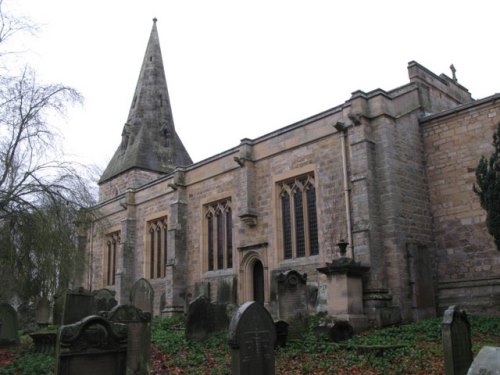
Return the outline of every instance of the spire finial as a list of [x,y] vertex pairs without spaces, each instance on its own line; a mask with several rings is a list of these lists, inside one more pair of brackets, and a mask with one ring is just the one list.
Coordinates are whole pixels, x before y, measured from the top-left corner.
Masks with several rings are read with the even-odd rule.
[[157,18],[155,16],[153,19],[154,24],[155,23],[157,22]]

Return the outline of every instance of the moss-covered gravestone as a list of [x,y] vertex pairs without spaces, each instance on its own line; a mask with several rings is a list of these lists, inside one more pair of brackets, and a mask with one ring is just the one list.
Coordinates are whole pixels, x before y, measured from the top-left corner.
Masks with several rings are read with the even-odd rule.
[[459,375],[466,374],[473,360],[470,323],[467,318],[465,311],[460,309],[455,306],[450,306],[444,313],[442,325],[442,334],[445,368],[445,375]]

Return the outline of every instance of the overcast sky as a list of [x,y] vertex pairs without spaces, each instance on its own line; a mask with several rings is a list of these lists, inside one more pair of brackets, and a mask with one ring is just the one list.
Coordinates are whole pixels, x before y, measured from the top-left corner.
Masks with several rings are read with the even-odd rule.
[[176,130],[194,161],[199,161],[238,145],[240,139],[257,137],[343,103],[357,90],[370,91],[377,88],[388,90],[408,83],[407,62],[415,60],[437,74],[451,75],[449,65],[455,65],[459,82],[468,88],[476,99],[494,94],[500,87],[500,50],[498,40],[499,1],[357,1],[273,0],[261,1],[175,0],[5,0],[7,9],[29,17],[42,27],[36,37],[22,36],[23,47],[32,53],[22,55],[36,68],[44,82],[62,82],[79,90],[85,97],[84,106],[70,109],[63,125],[64,149],[78,160],[105,168],[119,143],[123,125],[126,120],[152,25],[152,18],[156,17]]

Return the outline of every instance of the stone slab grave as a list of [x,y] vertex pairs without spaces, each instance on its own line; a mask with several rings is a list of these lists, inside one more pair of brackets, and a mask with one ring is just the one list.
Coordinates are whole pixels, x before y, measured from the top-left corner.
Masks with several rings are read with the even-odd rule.
[[94,315],[87,317],[76,323],[61,326],[58,333],[57,344],[57,375],[122,375],[126,374],[127,330],[127,325],[118,323],[110,322],[104,318]]
[[275,374],[275,365],[274,350],[276,339],[276,332],[274,323],[272,318],[268,311],[260,304],[254,301],[249,301],[240,306],[233,316],[230,324],[229,331],[228,342],[231,349],[232,358],[231,366],[233,375],[264,375]]
[[67,291],[64,298],[63,314],[62,319],[62,324],[65,325],[75,323],[90,315],[94,315],[96,311],[94,296],[91,292],[82,288],[78,288],[76,289]]
[[222,304],[212,304],[209,299],[203,296],[202,295],[189,304],[186,326],[186,340],[194,342],[199,342],[204,340],[210,336],[210,334],[227,329],[229,321],[226,311],[226,306]]
[[455,306],[450,306],[444,313],[442,324],[442,337],[444,354],[445,372],[446,375],[459,375],[466,374],[473,360],[470,324],[464,311]]
[[485,346],[480,350],[478,354],[474,359],[466,375],[500,375],[500,347]]
[[150,312],[152,315],[153,311],[154,291],[150,283],[146,279],[142,278],[136,281],[133,285],[130,292],[130,304],[145,312]]
[[19,327],[18,318],[16,310],[9,304],[5,303],[0,303],[0,347],[5,347],[9,346],[18,345],[19,341],[18,331]]
[[105,288],[94,291],[93,293],[95,301],[96,309],[97,312],[104,311],[109,311],[113,308],[118,304],[115,298],[116,292]]
[[151,370],[150,358],[151,348],[151,313],[143,311],[134,306],[128,305],[118,305],[108,312],[104,312],[100,314],[110,321],[120,323],[126,324],[128,328],[127,363],[127,373],[142,375],[149,375]]

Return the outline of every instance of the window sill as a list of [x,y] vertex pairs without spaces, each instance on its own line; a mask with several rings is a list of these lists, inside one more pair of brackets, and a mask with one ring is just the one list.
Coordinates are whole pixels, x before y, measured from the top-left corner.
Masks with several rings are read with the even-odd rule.
[[227,269],[217,270],[209,271],[205,272],[203,276],[205,278],[213,278],[226,276],[230,276],[234,275],[234,270],[231,268]]

